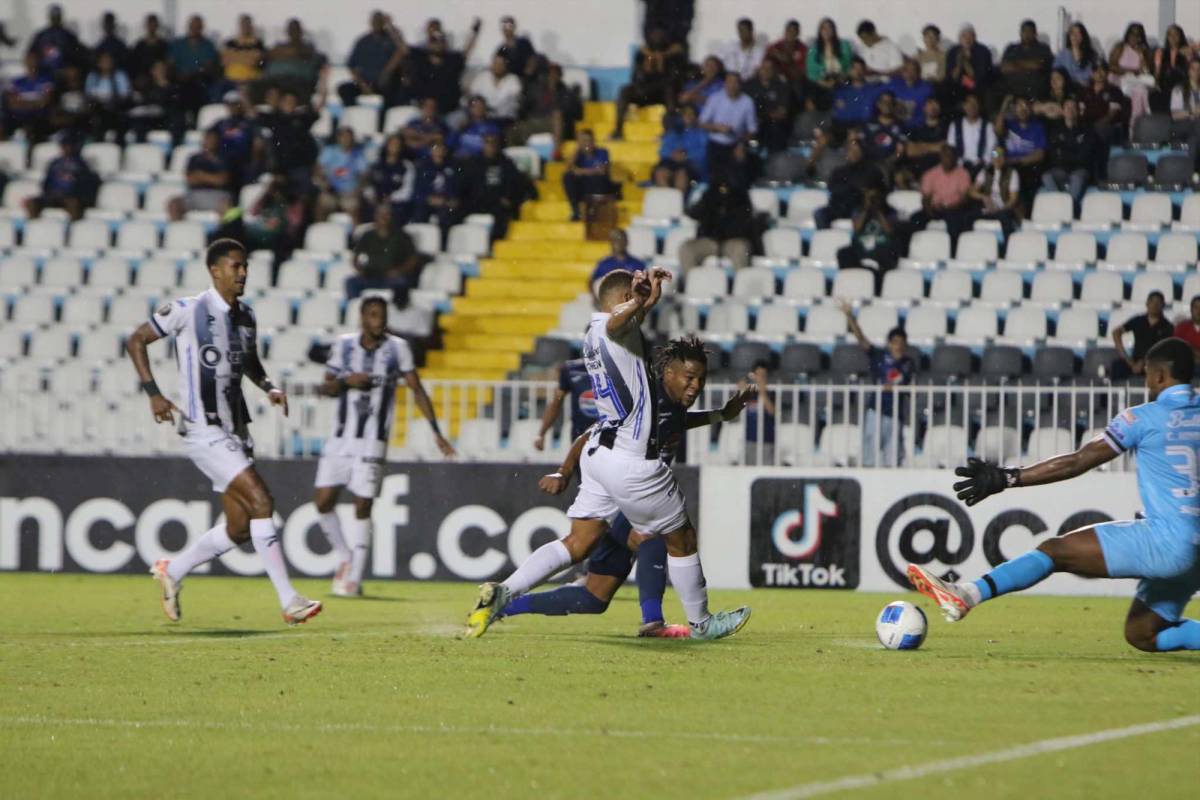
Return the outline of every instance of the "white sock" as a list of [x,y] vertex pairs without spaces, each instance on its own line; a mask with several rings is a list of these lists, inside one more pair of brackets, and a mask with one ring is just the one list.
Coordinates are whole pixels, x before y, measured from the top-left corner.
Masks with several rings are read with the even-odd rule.
[[954,586],[963,593],[968,599],[969,605],[973,607],[980,604],[982,600],[980,589],[971,581],[960,582]]
[[706,584],[700,559],[698,553],[687,556],[679,557],[667,555],[667,567],[670,581],[679,596],[689,623],[696,625],[704,623],[711,616],[708,610],[708,598]]
[[262,559],[267,573],[278,595],[281,607],[286,608],[288,604],[297,593],[290,583],[282,551],[281,543],[272,519],[251,519],[250,524],[250,534],[255,549]]
[[351,552],[343,535],[339,517],[335,510],[319,515],[319,525],[334,551],[338,554],[339,559],[342,563],[351,559]]
[[360,519],[356,517],[347,527],[348,543],[352,549],[351,566],[347,580],[356,584],[360,584],[365,573],[370,550],[371,528],[371,519]]
[[570,552],[560,540],[555,540],[540,547],[532,553],[528,559],[520,565],[516,571],[502,583],[516,596],[523,594],[574,562]]
[[181,553],[171,559],[168,566],[167,573],[174,581],[180,581],[192,570],[198,566],[217,557],[236,546],[227,534],[226,526],[222,523],[212,528],[202,535],[196,542]]

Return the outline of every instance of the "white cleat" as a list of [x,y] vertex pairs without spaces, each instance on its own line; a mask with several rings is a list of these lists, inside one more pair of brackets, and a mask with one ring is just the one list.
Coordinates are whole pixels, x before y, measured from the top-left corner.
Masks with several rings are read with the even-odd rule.
[[910,564],[907,570],[907,576],[913,588],[923,595],[935,601],[941,609],[947,622],[956,622],[965,617],[973,605],[969,597],[957,585],[947,583],[918,565]]
[[309,600],[299,595],[295,595],[286,608],[282,611],[283,619],[287,624],[292,626],[305,623],[311,618],[316,616],[322,611],[322,604],[318,601]]
[[161,559],[156,561],[149,571],[152,576],[159,582],[162,590],[161,599],[162,609],[169,620],[178,621],[181,617],[181,609],[179,599],[179,595],[181,591],[181,584],[170,577],[167,571],[169,564],[169,559]]

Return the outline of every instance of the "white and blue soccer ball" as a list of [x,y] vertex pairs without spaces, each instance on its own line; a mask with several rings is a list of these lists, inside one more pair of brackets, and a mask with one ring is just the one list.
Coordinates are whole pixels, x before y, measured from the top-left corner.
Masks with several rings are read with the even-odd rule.
[[876,621],[876,634],[883,647],[892,650],[914,650],[920,647],[925,640],[928,626],[925,614],[919,607],[904,601],[895,601],[884,607]]

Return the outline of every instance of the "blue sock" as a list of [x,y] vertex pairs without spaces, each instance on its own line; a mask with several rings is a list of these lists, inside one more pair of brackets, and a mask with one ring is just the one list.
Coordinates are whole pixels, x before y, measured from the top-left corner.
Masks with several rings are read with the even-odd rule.
[[1053,572],[1053,563],[1051,558],[1039,550],[1033,550],[999,566],[974,583],[979,590],[983,601],[1005,594],[1026,589],[1042,581]]
[[667,576],[665,567],[667,552],[665,540],[659,536],[655,536],[642,543],[638,549],[636,577],[643,624],[664,621],[662,602],[666,586]]
[[1158,651],[1192,650],[1200,650],[1200,621],[1185,619],[1176,625],[1158,633],[1156,639],[1156,646]]
[[502,612],[500,616],[511,616],[521,614],[538,614],[555,616],[573,614],[601,614],[607,609],[608,603],[597,598],[584,587],[567,585],[550,591],[521,595],[510,602]]

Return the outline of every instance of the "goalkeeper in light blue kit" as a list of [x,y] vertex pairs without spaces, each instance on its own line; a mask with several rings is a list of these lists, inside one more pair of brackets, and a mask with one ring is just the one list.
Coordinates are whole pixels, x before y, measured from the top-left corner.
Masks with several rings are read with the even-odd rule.
[[1146,355],[1144,370],[1150,402],[1127,409],[1112,420],[1103,434],[1073,453],[1059,455],[1025,468],[1004,468],[972,458],[955,473],[965,479],[954,485],[960,499],[971,505],[1008,488],[1045,484],[1074,478],[1129,451],[1136,451],[1139,491],[1147,518],[1098,524],[1041,543],[1037,549],[1001,565],[974,582],[948,584],[917,565],[908,565],[908,576],[915,589],[937,602],[950,622],[957,621],[982,602],[1035,585],[1056,571],[1094,578],[1141,578],[1125,624],[1126,641],[1143,651],[1200,650],[1200,621],[1182,618],[1185,606],[1200,587],[1200,399],[1190,387],[1196,361],[1191,346],[1179,338],[1170,338],[1157,343]]

